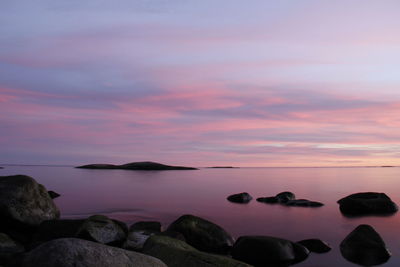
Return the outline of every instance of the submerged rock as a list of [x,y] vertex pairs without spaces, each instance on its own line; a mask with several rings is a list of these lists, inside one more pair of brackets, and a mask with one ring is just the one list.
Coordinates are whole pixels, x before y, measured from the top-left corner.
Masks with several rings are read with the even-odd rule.
[[61,239],[57,239],[43,244],[31,251],[22,255],[20,259],[19,266],[26,267],[74,267],[78,266],[93,267],[112,267],[119,266],[134,267],[138,266],[149,267],[166,267],[166,265],[158,259],[150,256],[138,253],[93,242],[85,240],[73,238],[65,238]]
[[316,253],[324,253],[329,252],[332,248],[325,242],[319,239],[305,239],[307,240],[302,240],[298,242],[297,243],[304,246],[305,247],[310,251]]
[[345,215],[355,216],[360,215],[377,215],[381,214],[383,215],[387,215],[395,213],[398,209],[397,205],[384,193],[368,192],[364,192],[360,193],[352,194],[337,201],[340,206],[340,211]]
[[231,201],[229,202],[240,203],[246,204],[248,203],[252,200],[252,196],[246,192],[241,192],[243,193],[234,194],[227,197],[227,200]]
[[37,226],[42,222],[46,220],[56,219],[60,217],[60,212],[49,195],[46,189],[43,185],[39,184],[31,177],[23,175],[15,175],[13,176],[0,176],[0,216],[2,219],[1,224],[7,223],[6,224],[13,227],[18,226]]
[[179,267],[183,266],[198,267],[210,267],[214,266],[235,267],[250,267],[249,265],[231,258],[199,251],[186,243],[176,239],[165,236],[151,236],[146,242],[143,249],[143,253],[153,256],[161,260],[170,267]]
[[209,221],[196,216],[190,215],[183,215],[171,224],[168,228],[169,231],[173,231],[181,233],[185,238],[187,243],[196,248],[202,251],[223,254],[228,253],[231,247],[234,243],[233,237],[229,234],[221,227]]
[[300,262],[306,259],[310,253],[308,249],[301,245],[288,240],[267,236],[241,236],[236,242],[232,250],[232,256],[233,258],[255,266],[288,266],[292,264]]
[[48,193],[52,200],[53,199],[60,197],[60,194],[57,193],[53,191],[48,191]]
[[129,163],[121,165],[103,164],[92,164],[80,166],[79,166],[75,168],[92,169],[114,169],[135,170],[197,170],[197,168],[180,166],[174,166],[166,165],[154,162],[132,162],[134,163]]
[[310,207],[320,207],[324,205],[324,204],[319,202],[307,200],[308,199],[298,199],[296,200],[291,200],[285,203],[285,205],[289,206],[293,206]]
[[370,266],[375,265],[382,264],[389,260],[391,256],[391,252],[387,249],[383,240],[377,232],[369,225],[360,225],[355,229],[341,242],[340,246],[340,250],[343,257],[349,261],[358,264],[365,266]]

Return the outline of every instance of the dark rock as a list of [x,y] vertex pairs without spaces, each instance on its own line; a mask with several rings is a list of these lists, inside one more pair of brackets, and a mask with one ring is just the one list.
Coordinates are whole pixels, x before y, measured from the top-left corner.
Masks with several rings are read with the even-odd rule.
[[207,167],[210,168],[230,168],[228,169],[233,168],[238,168],[240,167],[226,166],[213,166],[211,167]]
[[47,192],[46,188],[42,185],[37,183],[33,178],[23,175],[17,175],[13,176],[0,176],[0,214],[1,220],[0,224],[2,229],[17,228],[29,228],[38,226],[42,221],[60,218],[60,214],[59,210],[54,203]]
[[363,193],[359,193],[353,194],[339,200],[340,210],[344,215],[354,216],[361,215],[380,215],[378,214],[387,215],[392,214],[398,211],[398,207],[385,193],[367,192]]
[[202,251],[223,254],[228,253],[231,247],[234,243],[233,237],[229,234],[221,227],[207,220],[191,215],[183,215],[171,224],[168,229],[169,231],[173,231],[181,233],[185,238],[187,243],[196,248]]
[[129,230],[130,232],[137,231],[144,231],[157,232],[161,232],[161,223],[156,221],[139,221],[130,226]]
[[73,220],[69,219],[62,219],[60,220],[50,220],[42,222],[33,236],[33,240],[31,246],[31,247],[35,247],[41,244],[55,239],[77,237],[80,229],[84,223],[86,219],[77,219]]
[[233,267],[251,267],[248,265],[231,258],[199,251],[186,243],[176,239],[165,236],[156,236],[156,235],[149,238],[146,242],[143,249],[143,253],[153,256],[161,260],[170,267],[179,267],[183,266],[198,267],[212,267],[216,266]]
[[186,240],[183,234],[182,234],[178,232],[167,230],[165,231],[157,234],[157,235],[170,237],[176,239],[180,240],[181,241],[186,242]]
[[24,254],[19,260],[19,266],[26,267],[74,267],[78,266],[93,267],[107,267],[120,266],[133,267],[137,266],[150,267],[166,267],[166,265],[156,258],[146,255],[97,243],[85,240],[73,238],[65,238],[63,239],[57,239],[43,244],[31,251]]
[[307,200],[308,199],[298,199],[296,200],[291,200],[285,203],[285,205],[289,206],[293,206],[310,207],[320,207],[324,205],[324,204],[319,202]]
[[294,200],[296,198],[294,193],[286,191],[280,193],[275,196],[277,198],[278,202],[283,203],[285,203],[291,200]]
[[278,199],[275,197],[259,197],[261,198],[257,198],[258,203],[259,202],[272,204],[277,203],[278,203]]
[[351,232],[340,244],[340,250],[343,257],[349,261],[360,265],[367,266],[382,264],[388,261],[391,256],[391,254],[387,248],[383,240],[380,236],[371,226],[367,225],[359,225],[356,229]]
[[85,221],[77,233],[77,237],[83,238],[88,240],[104,244],[113,245],[118,245],[122,244],[126,237],[127,233],[126,231],[127,227],[121,227],[122,222],[118,222],[107,217],[102,215],[94,215],[85,220]]
[[251,195],[246,192],[241,192],[243,193],[234,194],[227,197],[228,200],[235,203],[241,203],[245,204],[250,202],[252,199]]
[[57,198],[61,195],[53,191],[48,191],[48,193],[52,200],[53,199]]
[[150,236],[161,232],[161,223],[154,221],[141,221],[132,225],[129,229],[128,237],[127,238],[123,246],[123,248],[130,250],[139,251],[141,251],[146,241]]
[[310,251],[316,253],[325,253],[330,251],[331,249],[331,247],[325,242],[319,239],[308,239],[304,240],[297,242],[305,247]]
[[255,266],[286,266],[303,261],[308,257],[309,253],[308,249],[301,245],[284,239],[266,236],[241,236],[236,242],[232,250],[232,254],[233,258]]
[[5,263],[12,257],[16,254],[24,252],[24,247],[20,244],[12,239],[7,235],[3,233],[0,233],[0,264]]
[[129,163],[121,165],[103,164],[92,164],[80,166],[79,166],[75,168],[94,169],[114,169],[135,170],[197,170],[197,168],[180,166],[173,166],[152,162],[132,162],[134,163]]

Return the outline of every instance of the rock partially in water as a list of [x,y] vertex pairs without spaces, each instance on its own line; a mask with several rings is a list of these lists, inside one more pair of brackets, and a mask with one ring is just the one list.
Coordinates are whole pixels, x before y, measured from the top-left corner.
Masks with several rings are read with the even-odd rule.
[[49,192],[48,190],[48,193],[52,200],[53,199],[60,197],[60,194],[59,194],[55,192],[50,190]]
[[196,249],[184,242],[176,239],[165,236],[155,236],[150,237],[146,242],[143,249],[143,253],[153,256],[161,260],[170,267],[179,267],[183,266],[198,267],[215,267],[219,266],[230,267],[251,267],[248,265],[228,257],[202,252]]
[[134,163],[129,163],[121,165],[103,164],[92,164],[80,166],[79,166],[75,168],[92,169],[114,169],[135,170],[197,170],[197,168],[180,166],[174,166],[166,165],[154,162],[132,162]]
[[296,197],[294,193],[287,191],[279,193],[275,197],[277,198],[278,202],[282,203],[286,203],[291,200],[294,200]]
[[255,266],[288,266],[302,261],[306,259],[310,253],[308,249],[301,245],[288,240],[267,236],[241,236],[236,242],[232,250],[232,254],[233,258]]
[[121,245],[126,238],[127,232],[127,227],[124,223],[113,220],[105,216],[101,215],[94,215],[85,220],[85,221],[78,231],[77,236],[88,240],[104,244],[113,245]]
[[246,204],[250,202],[252,200],[252,196],[246,192],[241,192],[243,193],[234,194],[227,197],[227,201],[228,199],[230,202]]
[[262,197],[255,199],[259,202],[273,204],[278,203],[278,199],[275,197]]
[[209,221],[199,217],[191,215],[183,215],[171,224],[168,229],[169,231],[173,231],[181,233],[185,238],[187,243],[196,248],[202,251],[221,254],[225,254],[228,253],[234,243],[234,238],[221,227]]
[[332,249],[329,244],[319,239],[305,239],[307,240],[302,240],[298,242],[296,242],[305,247],[310,251],[316,253],[326,253],[328,252]]
[[24,247],[20,244],[12,239],[7,235],[3,233],[0,233],[0,264],[8,263],[7,262],[8,260],[16,254],[24,252]]
[[369,225],[359,225],[356,229],[351,232],[340,244],[340,250],[343,257],[349,261],[358,264],[365,266],[369,266],[382,264],[388,261],[391,256],[391,254],[380,235]]
[[60,212],[49,195],[46,189],[43,185],[39,184],[31,177],[23,175],[15,175],[13,176],[0,176],[0,210],[1,224],[5,224],[11,227],[33,227],[37,226],[42,222],[46,220],[56,219],[60,217]]
[[397,212],[398,208],[396,204],[384,193],[368,192],[363,192],[361,193],[352,194],[339,200],[340,210],[344,215],[352,216],[367,215],[389,215]]
[[285,203],[285,205],[290,206],[310,207],[320,207],[324,205],[324,204],[320,202],[312,201],[305,199],[296,199],[294,200],[289,200],[289,201]]
[[43,244],[31,251],[24,254],[21,258],[18,266],[27,267],[75,267],[79,266],[92,267],[113,267],[118,266],[135,267],[139,266],[148,267],[167,267],[163,262],[153,257],[135,252],[109,246],[85,240],[73,238],[65,238],[63,239],[57,239]]

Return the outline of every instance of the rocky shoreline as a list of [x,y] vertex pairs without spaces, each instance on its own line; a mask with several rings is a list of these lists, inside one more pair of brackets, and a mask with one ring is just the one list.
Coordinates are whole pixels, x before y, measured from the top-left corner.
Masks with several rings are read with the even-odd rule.
[[[0,176],[0,214],[2,219],[0,223],[0,266],[20,267],[47,266],[67,267],[80,266],[92,267],[125,266],[230,266],[289,266],[306,260],[311,253],[327,253],[332,249],[327,242],[314,238],[303,240],[297,242],[271,236],[241,236],[235,240],[223,227],[200,217],[188,214],[180,216],[164,230],[158,221],[139,221],[129,227],[123,222],[100,215],[94,215],[84,219],[60,219],[60,211],[52,199],[60,195],[53,191],[49,191],[31,177],[22,175]],[[340,253],[348,261],[367,266],[381,264],[389,260],[391,254],[377,231],[369,225],[359,225],[340,243]],[[397,212],[397,206],[383,193],[366,192],[354,194],[339,200],[340,210],[361,210],[358,214],[367,215],[382,212]],[[295,197],[294,193],[286,191],[271,197],[264,197],[261,202],[288,205],[293,201],[307,202]],[[252,199],[249,193],[245,192],[228,196],[229,201],[242,204],[249,203]],[[315,207],[307,204],[298,206]],[[357,208],[360,204],[364,209]]]

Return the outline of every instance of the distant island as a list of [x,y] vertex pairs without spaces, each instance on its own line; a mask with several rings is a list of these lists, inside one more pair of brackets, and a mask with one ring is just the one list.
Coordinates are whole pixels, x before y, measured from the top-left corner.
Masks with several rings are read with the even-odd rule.
[[181,166],[172,166],[158,163],[154,162],[147,161],[143,162],[134,162],[121,165],[105,164],[92,164],[74,167],[76,168],[89,169],[112,169],[133,170],[186,170],[197,170],[197,168]]
[[238,168],[240,167],[226,166],[214,166],[210,167],[206,167],[209,168]]

